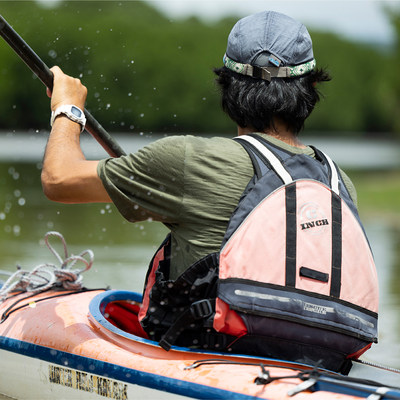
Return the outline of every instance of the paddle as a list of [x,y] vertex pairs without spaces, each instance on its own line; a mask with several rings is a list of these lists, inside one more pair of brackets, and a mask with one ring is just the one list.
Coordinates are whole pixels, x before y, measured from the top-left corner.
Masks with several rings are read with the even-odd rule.
[[[16,53],[45,85],[47,87],[52,91],[53,85],[53,75],[49,68],[8,23],[0,14],[0,34],[3,38]],[[119,145],[108,133],[94,117],[86,110],[84,110],[85,115],[87,120],[85,128],[107,152],[111,157],[118,157],[126,154]]]

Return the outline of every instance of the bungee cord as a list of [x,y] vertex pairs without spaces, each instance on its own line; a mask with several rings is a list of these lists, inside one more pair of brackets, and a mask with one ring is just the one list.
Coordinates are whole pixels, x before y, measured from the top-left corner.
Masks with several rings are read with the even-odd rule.
[[[0,289],[0,303],[7,299],[11,292],[27,292],[36,293],[45,291],[51,288],[57,288],[67,290],[78,290],[82,289],[82,273],[90,269],[94,260],[94,253],[90,250],[85,250],[77,255],[68,255],[68,251],[65,239],[59,232],[51,231],[45,234],[44,240],[46,245],[50,251],[56,258],[59,265],[48,263],[41,264],[37,266],[31,271],[24,270],[19,266],[17,266],[17,271],[11,274]],[[50,237],[56,237],[60,239],[63,247],[63,258],[50,243]],[[78,262],[82,263],[84,267],[73,269],[73,268]]]

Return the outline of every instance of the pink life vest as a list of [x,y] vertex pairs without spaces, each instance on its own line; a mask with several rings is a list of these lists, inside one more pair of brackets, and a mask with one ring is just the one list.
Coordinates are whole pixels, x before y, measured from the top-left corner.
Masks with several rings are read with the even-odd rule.
[[[239,311],[242,321],[251,315],[286,319],[310,326],[317,324],[326,329],[341,332],[369,341],[377,340],[378,282],[372,253],[355,209],[344,186],[339,179],[339,171],[329,157],[321,153],[329,170],[330,184],[312,179],[295,179],[289,172],[295,156],[287,159],[286,165],[267,147],[251,136],[238,137],[254,147],[273,168],[257,182],[256,186],[264,188],[270,173],[278,175],[284,184],[274,190],[267,196],[261,195],[262,199],[246,216],[240,216],[241,223],[233,228],[234,232],[227,237],[221,248],[219,263],[219,284],[214,325],[215,330],[238,336],[248,330],[245,323],[230,324],[230,319],[237,321],[235,313]],[[252,330],[261,334],[265,328],[261,318],[259,327]]]
[[344,184],[337,167],[328,156],[315,149],[317,160],[303,154],[294,154],[275,147],[257,135],[235,137],[247,150],[254,164],[255,175],[247,187],[231,218],[219,253],[213,253],[191,266],[175,281],[168,280],[169,266],[165,254],[169,249],[167,240],[157,253],[150,267],[140,317],[143,328],[167,350],[181,336],[196,337],[203,326],[218,346],[237,352],[247,352],[299,361],[319,361],[317,357],[334,360],[321,363],[326,368],[346,372],[349,367],[344,360],[357,357],[375,342],[377,334],[378,284],[373,257],[356,209]]

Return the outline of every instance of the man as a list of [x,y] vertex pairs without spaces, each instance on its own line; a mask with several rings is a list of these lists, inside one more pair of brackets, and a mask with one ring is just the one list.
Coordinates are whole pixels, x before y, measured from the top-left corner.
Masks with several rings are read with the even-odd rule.
[[[195,137],[168,137],[129,157],[116,160],[87,161],[79,146],[80,125],[67,118],[65,114],[59,114],[55,119],[45,153],[42,178],[44,192],[51,200],[68,203],[103,202],[124,202],[119,209],[131,222],[144,220],[148,218],[165,223],[172,230],[172,246],[173,250],[171,276],[175,277],[187,266],[201,257],[219,248],[229,218],[253,172],[252,165],[244,149],[232,140],[219,138],[207,139]],[[314,151],[301,143],[297,135],[318,99],[318,92],[313,88],[307,87],[309,98],[296,98],[291,102],[281,88],[281,81],[291,90],[297,86],[300,79],[274,78],[270,82],[233,73],[225,67],[216,71],[222,88],[224,108],[237,123],[239,136],[248,132],[265,132],[265,137],[272,142],[290,151],[312,155]],[[74,79],[64,75],[58,67],[53,67],[54,85],[50,106],[53,111],[62,105],[72,104],[83,110],[87,92],[78,79]],[[258,53],[263,57],[270,43],[255,44],[255,48],[250,48],[258,36],[248,38],[248,49],[241,59],[239,54],[240,44],[233,32],[228,43],[227,55],[244,63],[250,62]],[[296,47],[285,48],[285,41],[281,45],[286,54],[282,53],[278,43],[275,51],[281,55],[285,63],[299,64],[313,60],[311,41],[304,27],[305,38],[300,45],[304,47],[303,54],[296,55]],[[307,86],[329,79],[324,72],[314,71],[303,77]],[[111,182],[116,177],[126,192],[123,199],[115,199],[118,188]],[[356,201],[356,195],[350,180],[344,176],[352,197]],[[187,193],[183,193],[184,173],[189,174],[190,182],[184,182]],[[264,101],[271,102],[276,111],[265,106]],[[289,117],[285,108],[294,110]],[[293,21],[295,30],[301,25]],[[284,29],[286,25],[277,31],[276,36]],[[302,86],[297,89],[302,95]],[[246,90],[251,94],[245,98]],[[266,98],[258,100],[261,94]],[[192,160],[189,166],[185,160]],[[158,151],[163,155],[161,160]],[[155,177],[150,179],[146,175]],[[260,65],[266,62],[261,60]]]
[[[253,164],[245,148],[235,140],[218,137],[209,139],[191,136],[171,136],[152,143],[136,153],[116,159],[93,161],[86,160],[78,144],[83,122],[71,115],[71,105],[83,110],[88,90],[78,80],[67,76],[57,67],[53,67],[54,86],[51,96],[51,108],[55,115],[43,162],[42,181],[44,193],[51,200],[68,203],[113,202],[124,217],[133,222],[151,219],[162,223],[169,228],[171,233],[150,266],[140,319],[150,338],[160,340],[171,325],[176,322],[176,315],[191,303],[215,290],[216,277],[207,275],[214,267],[209,256],[218,253],[232,214],[254,174]],[[263,12],[239,20],[230,34],[223,67],[215,70],[221,88],[223,109],[238,125],[238,136],[254,133],[274,148],[292,155],[298,154],[316,158],[315,150],[299,141],[298,134],[319,99],[316,84],[330,79],[326,72],[316,69],[310,36],[302,24],[284,15],[273,12]],[[246,352],[244,348],[227,345],[232,336],[216,333],[208,323],[201,325],[206,329],[199,338],[196,332],[184,333],[177,344],[217,348]],[[200,285],[194,276],[191,282],[192,287],[201,288],[194,295],[188,287],[185,273],[189,270],[199,274],[206,284]],[[355,188],[342,171],[341,180],[352,200],[356,202]],[[188,268],[204,258],[209,261],[200,263],[203,270]],[[298,356],[298,360],[306,361],[307,357]],[[338,370],[343,367],[327,365]],[[164,342],[166,348],[173,343]],[[280,356],[268,352],[264,355]],[[186,281],[181,285],[183,274]]]

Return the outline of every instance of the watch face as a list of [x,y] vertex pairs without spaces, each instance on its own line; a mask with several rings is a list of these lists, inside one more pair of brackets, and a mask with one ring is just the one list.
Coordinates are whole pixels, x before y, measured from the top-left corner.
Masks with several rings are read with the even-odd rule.
[[78,117],[79,119],[82,115],[82,114],[81,110],[74,106],[72,106],[71,109],[71,113]]

